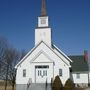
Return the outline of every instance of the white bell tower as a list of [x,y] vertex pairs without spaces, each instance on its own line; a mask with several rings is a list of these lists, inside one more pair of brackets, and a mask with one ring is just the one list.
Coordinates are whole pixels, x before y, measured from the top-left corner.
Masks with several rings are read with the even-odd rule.
[[49,28],[49,22],[48,17],[46,11],[46,7],[45,0],[42,0],[42,6],[41,11],[41,15],[42,16],[38,17],[38,26],[35,30],[35,45],[36,45],[40,42],[42,41],[46,43],[47,45],[51,47],[51,28]]

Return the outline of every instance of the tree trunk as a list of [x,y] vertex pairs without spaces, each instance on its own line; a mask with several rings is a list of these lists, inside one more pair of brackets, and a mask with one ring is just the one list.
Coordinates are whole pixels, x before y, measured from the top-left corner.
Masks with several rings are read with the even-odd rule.
[[14,90],[14,82],[12,85],[12,90]]
[[5,86],[5,90],[7,89],[7,86],[8,74],[9,65],[7,65],[6,75]]

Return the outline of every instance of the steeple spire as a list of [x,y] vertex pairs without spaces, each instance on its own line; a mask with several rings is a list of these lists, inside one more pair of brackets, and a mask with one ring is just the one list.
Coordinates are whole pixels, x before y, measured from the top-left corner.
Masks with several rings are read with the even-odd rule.
[[49,26],[49,21],[46,10],[46,0],[41,0],[42,2],[41,10],[41,14],[38,18],[38,25],[36,29],[35,30],[35,46],[42,41],[46,43],[47,45],[51,47],[51,34],[52,36],[51,32],[51,28]]
[[47,15],[46,8],[46,0],[42,0],[42,4],[41,11],[41,16],[46,16]]

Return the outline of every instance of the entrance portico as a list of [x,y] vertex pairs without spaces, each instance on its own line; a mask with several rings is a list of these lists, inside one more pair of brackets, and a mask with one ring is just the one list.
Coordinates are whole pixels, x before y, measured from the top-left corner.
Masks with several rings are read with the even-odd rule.
[[[46,82],[50,83],[51,81],[51,76],[53,79],[53,71],[52,67],[53,67],[53,63],[48,63],[50,64],[48,65],[35,65],[35,83],[46,83]],[[50,65],[51,64],[52,64],[52,66]]]

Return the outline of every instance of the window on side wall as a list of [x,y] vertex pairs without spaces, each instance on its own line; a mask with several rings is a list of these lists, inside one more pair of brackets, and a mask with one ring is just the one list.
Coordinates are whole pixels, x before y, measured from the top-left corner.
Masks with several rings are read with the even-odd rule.
[[59,69],[59,76],[62,76],[62,69]]
[[26,69],[23,69],[23,77],[26,77]]
[[80,73],[77,73],[76,76],[77,79],[80,79]]

